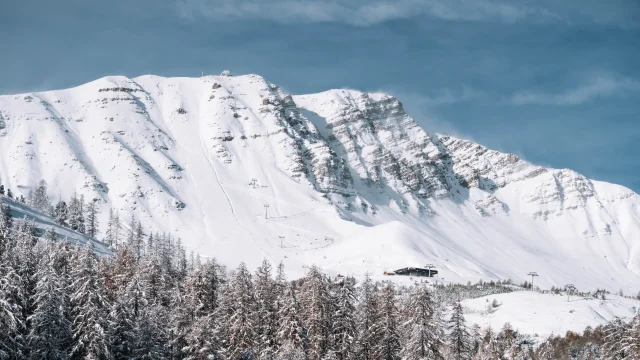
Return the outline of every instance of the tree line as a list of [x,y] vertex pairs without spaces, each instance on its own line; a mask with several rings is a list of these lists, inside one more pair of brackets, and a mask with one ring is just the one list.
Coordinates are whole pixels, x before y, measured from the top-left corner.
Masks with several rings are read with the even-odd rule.
[[508,284],[492,283],[488,286],[464,285],[434,287],[426,283],[416,283],[410,286],[397,285],[392,282],[376,282],[367,277],[359,283],[353,277],[331,277],[312,265],[302,279],[288,281],[283,264],[274,266],[266,260],[256,269],[251,270],[243,263],[231,271],[213,259],[201,259],[195,254],[188,255],[180,241],[167,234],[145,233],[133,218],[125,229],[110,215],[107,234],[116,230],[113,255],[100,257],[93,250],[90,243],[83,247],[70,246],[50,228],[39,238],[34,223],[26,219],[14,219],[3,205],[0,215],[0,359],[247,359],[320,360],[383,359],[387,360],[544,359],[638,359],[640,355],[640,314],[627,323],[619,319],[593,329],[551,337],[539,345],[528,335],[519,333],[508,324],[500,329],[484,329],[466,324],[460,299],[490,292],[505,292]]

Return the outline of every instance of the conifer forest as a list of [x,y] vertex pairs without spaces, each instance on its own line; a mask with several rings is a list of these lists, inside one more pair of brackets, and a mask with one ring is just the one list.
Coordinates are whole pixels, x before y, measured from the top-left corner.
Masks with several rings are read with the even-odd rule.
[[[266,259],[258,269],[250,269],[242,263],[229,270],[214,259],[203,259],[186,251],[179,239],[153,232],[145,233],[134,218],[125,226],[113,211],[102,237],[114,251],[111,255],[96,255],[90,242],[81,247],[68,244],[51,229],[39,231],[29,219],[12,217],[8,206],[2,205],[0,222],[0,359],[281,359],[296,360],[361,359],[408,360],[431,359],[640,359],[640,315],[628,322],[616,319],[606,325],[551,337],[538,344],[530,336],[518,333],[508,323],[497,329],[474,327],[465,322],[461,300],[494,293],[514,291],[517,287],[506,281],[460,285],[435,285],[422,280],[410,286],[374,281],[368,277],[360,281],[348,276],[328,276],[317,266],[308,267],[305,277],[290,281],[282,264],[271,264]],[[32,206],[50,212],[57,223],[95,237],[100,233],[93,206],[74,196],[68,205],[62,201],[51,207],[45,190],[22,199]]]

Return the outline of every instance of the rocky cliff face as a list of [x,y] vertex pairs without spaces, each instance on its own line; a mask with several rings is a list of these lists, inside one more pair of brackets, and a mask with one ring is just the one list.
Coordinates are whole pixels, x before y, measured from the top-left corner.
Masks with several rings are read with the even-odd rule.
[[[568,235],[578,242],[597,238],[600,244],[587,243],[595,257],[606,243],[607,253],[619,260],[614,273],[640,274],[638,261],[640,224],[638,195],[622,187],[593,181],[570,170],[549,169],[531,164],[512,154],[502,154],[470,141],[425,131],[404,110],[401,102],[392,96],[347,90],[332,90],[317,94],[292,96],[257,75],[236,76],[224,75],[199,78],[107,77],[72,89],[0,97],[0,182],[22,194],[43,178],[49,182],[53,195],[67,197],[75,191],[101,200],[103,213],[110,207],[141,219],[146,226],[180,234],[191,247],[204,253],[251,248],[256,259],[265,256],[286,256],[272,239],[290,236],[292,247],[313,252],[341,239],[346,240],[358,225],[370,227],[399,220],[440,244],[432,248],[454,248],[471,238],[517,237],[525,243],[537,236],[549,237],[551,243]],[[481,270],[489,267],[470,253],[461,261]],[[514,268],[500,265],[491,271],[477,270],[480,274],[507,275]],[[264,204],[282,221],[277,226],[263,217]],[[506,224],[526,224],[508,234],[501,232]],[[296,254],[296,262],[313,261]],[[485,234],[486,229],[496,227],[495,233]],[[465,271],[458,269],[454,272],[463,278]]]

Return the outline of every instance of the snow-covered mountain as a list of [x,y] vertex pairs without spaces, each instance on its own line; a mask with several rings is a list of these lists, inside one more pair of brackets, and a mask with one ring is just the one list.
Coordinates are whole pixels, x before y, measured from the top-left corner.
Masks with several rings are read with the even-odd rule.
[[242,260],[254,267],[264,256],[275,262],[283,260],[293,276],[304,272],[304,267],[315,262],[331,273],[376,274],[402,267],[435,264],[445,281],[509,278],[523,282],[531,270],[540,274],[535,283],[546,286],[570,284],[589,289],[599,287],[637,291],[640,283],[640,197],[631,190],[617,185],[591,180],[571,170],[544,168],[468,141],[425,131],[403,109],[401,102],[392,96],[347,90],[332,90],[318,94],[291,96],[258,75],[232,76],[227,74],[199,78],[107,77],[71,89],[0,97],[0,182],[24,195],[43,178],[50,184],[51,196],[68,198],[75,190],[89,198],[101,198],[103,228],[109,207],[119,210],[125,220],[133,213],[145,226],[178,235],[189,248],[233,265]]

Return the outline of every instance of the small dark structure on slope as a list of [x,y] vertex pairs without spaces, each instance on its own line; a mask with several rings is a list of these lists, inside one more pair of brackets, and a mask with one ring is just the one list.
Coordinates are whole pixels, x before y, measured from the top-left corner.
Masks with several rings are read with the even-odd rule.
[[429,277],[433,277],[438,274],[438,271],[434,269],[419,268],[413,267],[409,267],[405,268],[399,269],[392,272],[385,272],[384,275],[401,275],[408,276]]

